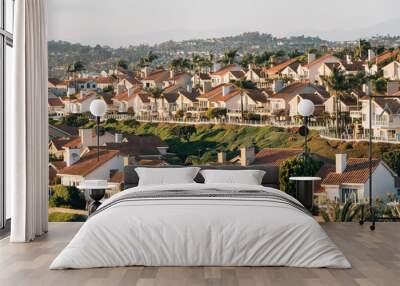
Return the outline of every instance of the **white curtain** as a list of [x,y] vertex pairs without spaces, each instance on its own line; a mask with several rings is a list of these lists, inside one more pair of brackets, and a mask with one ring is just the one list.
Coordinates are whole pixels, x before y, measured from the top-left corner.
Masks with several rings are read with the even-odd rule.
[[11,190],[11,233],[10,242],[27,242],[32,240],[46,232],[48,228],[48,153],[47,148],[48,140],[47,93],[48,64],[47,55],[47,0],[16,0],[15,5],[14,42],[13,94],[6,101],[7,110],[6,116],[6,186]]

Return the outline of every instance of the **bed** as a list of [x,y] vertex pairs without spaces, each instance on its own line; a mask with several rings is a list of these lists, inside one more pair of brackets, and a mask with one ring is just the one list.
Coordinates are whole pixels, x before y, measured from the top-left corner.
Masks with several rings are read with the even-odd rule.
[[[81,228],[73,239],[51,264],[50,269],[109,267],[141,265],[148,266],[273,266],[351,268],[350,264],[344,256],[319,225],[301,204],[290,196],[274,188],[261,185],[202,183],[168,184],[132,187],[133,169],[126,168],[130,179],[126,178],[128,188],[105,201]],[[271,180],[271,175],[264,180]]]

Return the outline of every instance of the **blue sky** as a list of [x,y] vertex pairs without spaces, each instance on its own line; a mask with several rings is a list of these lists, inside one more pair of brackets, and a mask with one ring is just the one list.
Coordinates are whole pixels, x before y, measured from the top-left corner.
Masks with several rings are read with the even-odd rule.
[[269,33],[279,36],[304,34],[309,35],[318,35],[325,38],[340,40],[368,36],[375,33],[397,33],[400,22],[400,0],[394,0],[290,0],[248,0],[244,1],[230,0],[170,0],[166,1],[124,0],[48,0],[49,18],[49,38],[93,45],[97,44],[108,45],[115,47],[147,43],[151,44],[168,40],[178,40],[232,35],[248,31],[256,31]]

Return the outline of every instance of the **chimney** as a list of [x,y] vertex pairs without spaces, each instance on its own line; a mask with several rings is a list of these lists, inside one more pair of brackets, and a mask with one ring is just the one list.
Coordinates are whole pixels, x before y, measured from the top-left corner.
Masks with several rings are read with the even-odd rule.
[[142,70],[143,78],[149,77],[148,76],[150,73],[150,68],[148,67],[144,67]]
[[172,68],[169,73],[170,73],[170,79],[174,80],[175,76],[175,72]]
[[128,156],[124,156],[123,159],[123,166],[127,166],[130,165],[130,157]]
[[64,162],[65,162],[67,167],[68,167],[76,163],[80,158],[80,149],[78,148],[70,148],[66,147],[65,149],[64,147]]
[[390,96],[391,96],[399,91],[400,87],[400,83],[397,81],[388,81],[387,84],[387,95]]
[[345,171],[347,163],[347,155],[345,154],[336,154],[336,173],[342,174]]
[[212,85],[211,82],[207,81],[203,81],[203,93],[205,93],[212,89]]
[[230,85],[226,85],[222,86],[222,96],[225,96],[230,93]]
[[217,155],[217,162],[220,164],[225,164],[226,162],[226,153],[222,151],[220,152],[218,152]]
[[192,86],[189,84],[187,84],[186,87],[186,89],[188,93],[192,93]]
[[281,80],[274,80],[272,84],[272,89],[274,93],[276,93],[280,92],[283,88],[283,81]]
[[371,91],[372,91],[371,84],[370,82],[362,85],[362,90],[366,95],[370,95]]
[[316,55],[313,53],[308,53],[308,64],[316,60]]
[[133,88],[129,88],[128,91],[128,97],[131,97],[132,96],[134,92],[133,93]]
[[80,130],[79,128],[79,135],[81,139],[81,143],[83,148],[85,148],[89,146],[93,146],[94,144],[94,139],[93,135],[94,135],[93,129],[85,129],[81,128]]
[[347,54],[346,56],[346,60],[347,64],[352,64],[353,62],[352,63],[352,59],[351,55]]
[[115,143],[122,143],[123,135],[119,133],[115,133]]
[[376,56],[374,51],[371,49],[369,49],[368,52],[368,61],[369,61],[373,60]]
[[240,149],[241,152],[240,161],[241,166],[248,166],[254,161],[255,157],[255,151],[254,147],[245,147]]

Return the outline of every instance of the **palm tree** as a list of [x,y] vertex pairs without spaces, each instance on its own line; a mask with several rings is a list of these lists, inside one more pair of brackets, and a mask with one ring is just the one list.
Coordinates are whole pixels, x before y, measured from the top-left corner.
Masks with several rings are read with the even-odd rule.
[[336,116],[336,136],[339,136],[340,132],[341,120],[341,97],[343,94],[351,89],[348,79],[343,71],[336,67],[334,67],[330,76],[321,78],[326,87],[327,86],[330,91],[332,91],[335,98]]
[[150,66],[152,62],[158,58],[158,55],[157,55],[151,51],[149,51],[146,56],[139,58],[139,63],[137,65],[141,68]]
[[156,87],[154,88],[152,88],[149,90],[152,98],[153,98],[155,103],[155,108],[158,115],[158,103],[157,105],[158,99],[160,99],[162,94],[162,90],[160,88]]
[[72,74],[72,78],[73,76],[75,90],[77,90],[76,73],[85,70],[85,66],[83,62],[79,61],[76,61],[76,62],[67,65],[66,70],[67,74],[70,75]]
[[122,59],[120,59],[117,63],[117,68],[122,68],[120,69],[127,70],[128,68],[128,64],[126,60]]
[[241,120],[243,123],[244,119],[244,108],[243,99],[243,95],[246,91],[247,90],[251,89],[255,89],[255,87],[253,83],[244,79],[245,78],[241,78],[240,80],[233,82],[233,83],[238,89],[240,93],[241,114]]
[[220,59],[220,62],[226,65],[233,64],[235,62],[235,58],[237,57],[238,50],[227,50],[229,51],[225,52],[223,57],[221,61]]

